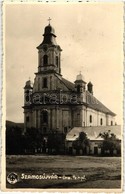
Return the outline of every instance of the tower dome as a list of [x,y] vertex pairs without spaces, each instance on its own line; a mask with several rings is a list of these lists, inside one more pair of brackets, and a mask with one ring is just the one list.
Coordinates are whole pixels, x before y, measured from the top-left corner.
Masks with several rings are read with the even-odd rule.
[[82,74],[81,75],[81,71],[76,77],[76,81],[82,81],[80,80],[84,81],[84,78]]
[[77,87],[77,92],[80,93],[84,92],[85,91],[86,81],[85,83],[84,78],[82,74],[81,75],[81,71],[76,77],[75,84],[76,89]]
[[43,45],[51,45],[49,46],[53,45],[57,46],[56,40],[55,29],[49,24],[45,27],[43,37],[44,37],[42,43],[36,48],[38,49],[42,48]]
[[24,89],[32,89],[33,87],[32,88],[32,84],[31,80],[30,80],[26,81],[26,83]]
[[54,35],[56,37],[55,33],[55,29],[49,24],[49,25],[45,27],[43,36],[48,35]]

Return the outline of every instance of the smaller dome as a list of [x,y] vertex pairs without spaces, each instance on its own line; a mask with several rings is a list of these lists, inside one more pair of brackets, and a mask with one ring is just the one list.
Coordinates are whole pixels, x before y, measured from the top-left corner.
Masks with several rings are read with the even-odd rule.
[[49,34],[47,35],[52,34],[55,36],[57,36],[55,34],[55,30],[49,23],[49,25],[45,27],[44,34],[45,35]]
[[26,83],[27,86],[30,86],[31,84],[31,80],[28,80]]
[[25,88],[26,89],[32,89],[32,84],[31,80],[27,80],[29,81],[26,81]]
[[93,86],[93,83],[92,85],[91,80],[88,84],[88,85]]
[[82,74],[81,75],[81,71],[80,74],[77,75],[76,78],[77,81],[80,80],[84,81],[84,78]]

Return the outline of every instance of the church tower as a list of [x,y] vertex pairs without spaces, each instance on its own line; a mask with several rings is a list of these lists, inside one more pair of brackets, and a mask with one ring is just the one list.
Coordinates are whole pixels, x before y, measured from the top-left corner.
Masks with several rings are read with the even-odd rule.
[[56,88],[55,78],[54,74],[61,76],[61,63],[60,65],[61,57],[61,53],[62,49],[61,48],[56,42],[56,37],[54,28],[49,23],[48,26],[45,27],[43,36],[43,40],[41,44],[37,47],[38,51],[38,72],[34,74],[36,74],[35,82],[34,83],[33,92],[46,91],[51,90],[55,90]]
[[[54,98],[54,105],[52,101],[55,96],[56,95],[60,95],[60,91],[61,85],[64,89],[67,86],[63,85],[62,81],[61,68],[61,63],[60,65],[61,57],[61,51],[62,51],[61,47],[57,44],[56,40],[56,36],[54,28],[50,25],[50,18],[49,20],[49,24],[45,27],[43,35],[43,40],[37,48],[38,50],[38,70],[35,74],[35,77],[33,86],[34,87],[29,90],[32,90],[32,96],[30,97],[30,102],[26,104],[25,102],[24,104],[24,118],[25,128],[27,127],[31,127],[31,126],[39,129],[44,134],[46,134],[53,130],[57,130],[58,128],[62,129],[60,125],[61,125],[61,123],[59,119],[61,112],[61,111],[58,107]],[[28,100],[28,98],[25,94],[25,100],[26,102],[26,97]],[[29,83],[28,81],[26,85]],[[25,93],[27,92],[26,90]]]
[[[93,96],[93,86],[91,82],[87,84],[87,90],[85,79],[81,73],[77,75],[74,83],[73,83],[66,79],[61,75],[61,47],[57,44],[56,40],[56,36],[54,28],[50,24],[50,18],[49,20],[49,24],[45,27],[43,35],[43,40],[37,48],[38,50],[38,70],[35,75],[33,86],[30,80],[27,81],[24,88],[24,121],[25,129],[33,127],[40,130],[41,134],[45,137],[52,132],[67,133],[74,127],[98,125],[98,121],[103,117],[104,123],[109,123],[111,118],[110,115],[114,115],[111,111],[104,106]],[[109,120],[106,121],[108,113]],[[98,113],[100,110],[100,114]]]
[[60,60],[61,56],[61,51],[62,51],[60,47],[56,42],[56,37],[54,28],[49,24],[49,25],[45,27],[44,33],[43,36],[44,37],[42,43],[37,47],[38,51],[38,72],[41,73],[47,73],[54,72],[60,74],[61,74]]

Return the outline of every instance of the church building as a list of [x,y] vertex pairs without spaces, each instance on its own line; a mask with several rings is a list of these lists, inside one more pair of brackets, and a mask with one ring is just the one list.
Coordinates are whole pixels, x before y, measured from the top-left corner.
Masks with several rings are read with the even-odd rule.
[[61,73],[61,54],[62,50],[60,46],[56,41],[56,36],[54,28],[49,24],[44,28],[43,40],[37,48],[38,52],[38,70],[35,74],[34,84],[29,79],[26,83],[24,89],[24,121],[25,129],[32,127],[40,129],[43,135],[46,135],[52,131],[60,132],[66,134],[75,127],[110,126],[115,125],[115,114],[104,105],[94,96],[93,85],[91,82],[87,83],[84,79],[83,74],[79,73],[73,83],[63,77]]

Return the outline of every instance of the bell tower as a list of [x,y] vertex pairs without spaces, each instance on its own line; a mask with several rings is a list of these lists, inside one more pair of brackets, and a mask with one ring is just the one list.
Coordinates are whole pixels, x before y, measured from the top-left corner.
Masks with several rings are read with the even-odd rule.
[[51,19],[49,17],[49,22],[48,26],[45,27],[43,37],[44,37],[42,43],[37,47],[38,51],[38,72],[41,73],[52,73],[52,72],[56,73],[61,74],[61,63],[60,65],[61,57],[61,53],[62,49],[60,47],[56,42],[56,37],[54,28],[50,25],[50,21]]

